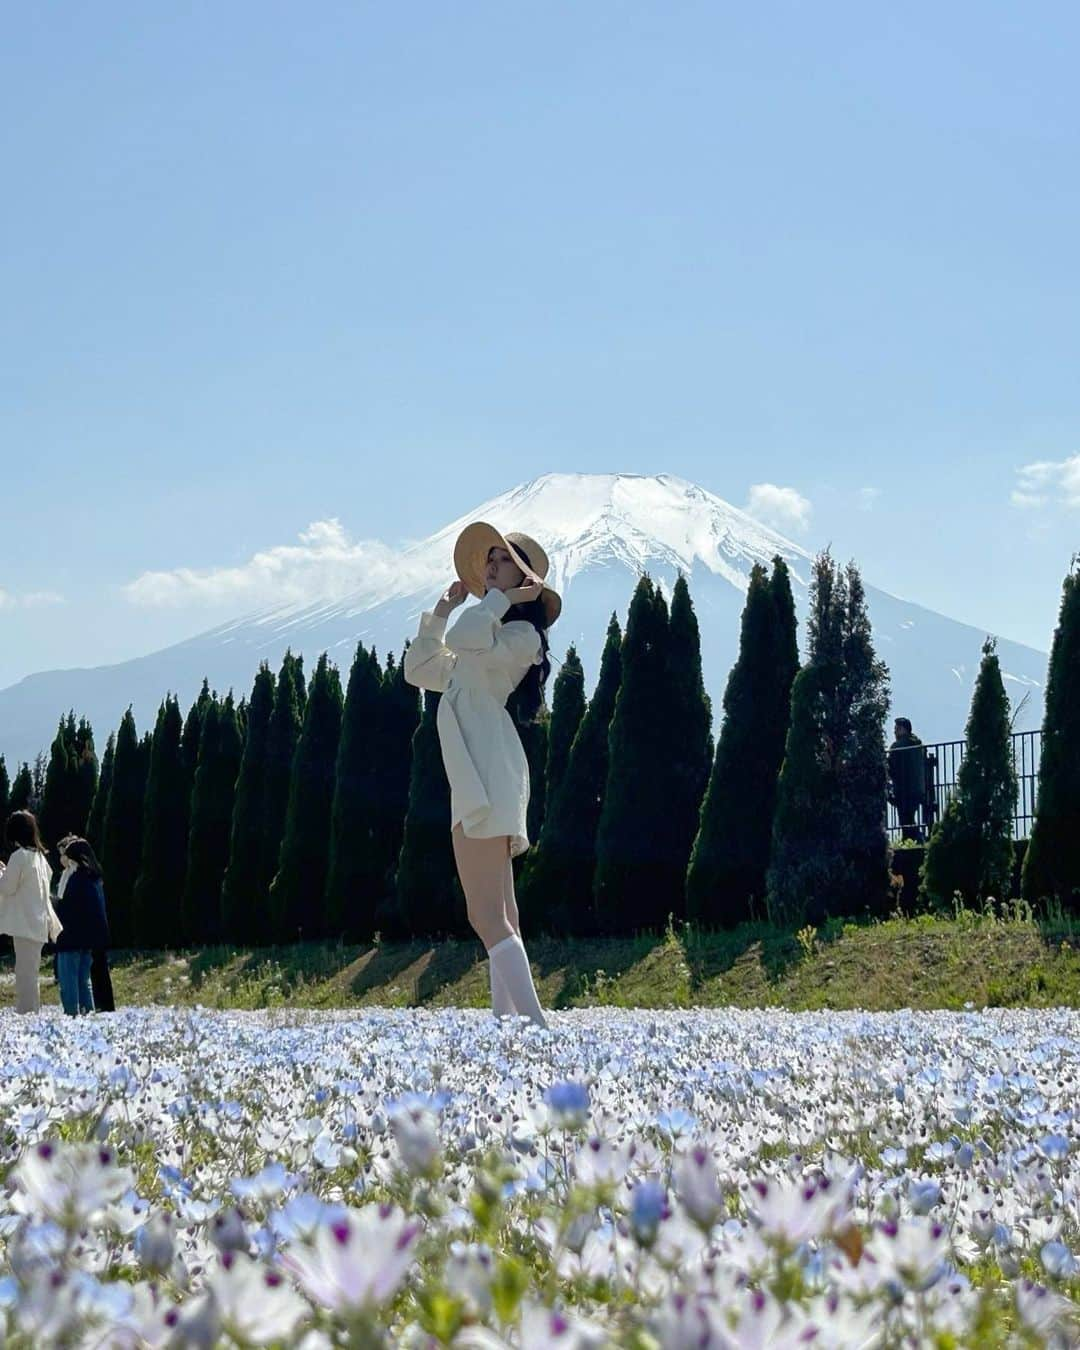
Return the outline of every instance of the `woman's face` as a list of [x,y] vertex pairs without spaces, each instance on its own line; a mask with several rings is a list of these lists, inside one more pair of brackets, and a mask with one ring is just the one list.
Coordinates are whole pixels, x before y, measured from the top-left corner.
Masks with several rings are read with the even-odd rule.
[[489,552],[485,578],[485,591],[496,589],[506,591],[521,585],[524,580],[524,574],[516,565],[507,551],[499,547],[494,547]]

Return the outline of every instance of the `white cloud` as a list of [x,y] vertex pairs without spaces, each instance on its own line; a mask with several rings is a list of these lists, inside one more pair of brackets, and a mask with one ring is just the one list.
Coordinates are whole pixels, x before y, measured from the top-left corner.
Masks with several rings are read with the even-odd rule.
[[1050,505],[1061,505],[1068,509],[1080,509],[1080,453],[1060,461],[1038,461],[1021,467],[1017,470],[1018,482],[1011,494],[1011,502],[1015,507],[1028,510],[1037,509]]
[[792,487],[783,487],[768,483],[751,485],[745,510],[751,516],[778,529],[794,529],[800,532],[808,527],[812,508],[811,502]]
[[299,534],[297,544],[279,545],[257,552],[242,565],[202,569],[182,567],[167,571],[146,571],[122,588],[129,602],[143,607],[180,607],[194,604],[271,606],[335,600],[353,592],[383,589],[403,580],[400,554],[378,541],[353,541],[337,517],[314,522]]
[[881,495],[881,489],[874,487],[861,487],[858,493],[858,506],[861,511],[872,511],[877,500]]
[[27,608],[35,608],[60,605],[67,603],[62,595],[53,591],[46,591],[30,592],[19,595],[14,594],[0,587],[0,609]]

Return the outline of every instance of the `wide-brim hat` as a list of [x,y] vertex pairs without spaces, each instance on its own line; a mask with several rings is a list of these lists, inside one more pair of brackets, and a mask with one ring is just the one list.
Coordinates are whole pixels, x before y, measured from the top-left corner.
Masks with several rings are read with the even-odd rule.
[[503,548],[522,572],[540,579],[543,586],[540,597],[544,607],[548,628],[556,621],[562,609],[561,596],[545,582],[550,565],[547,554],[537,541],[524,533],[510,532],[504,535],[487,522],[473,522],[461,531],[454,548],[454,563],[458,576],[472,595],[482,599],[485,593],[485,578],[490,550],[495,547]]

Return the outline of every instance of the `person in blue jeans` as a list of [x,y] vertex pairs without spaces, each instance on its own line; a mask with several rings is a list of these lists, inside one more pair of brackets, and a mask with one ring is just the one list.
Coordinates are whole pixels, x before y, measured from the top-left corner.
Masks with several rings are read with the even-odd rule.
[[101,868],[89,843],[83,838],[64,838],[59,859],[64,869],[58,886],[56,910],[64,927],[57,940],[57,975],[64,1012],[71,1016],[95,1011],[90,976],[94,951],[110,945]]

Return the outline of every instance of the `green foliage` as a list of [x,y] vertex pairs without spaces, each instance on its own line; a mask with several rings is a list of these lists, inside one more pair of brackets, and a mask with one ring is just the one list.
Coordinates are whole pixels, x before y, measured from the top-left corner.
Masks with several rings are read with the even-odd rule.
[[1011,751],[1009,706],[993,638],[985,643],[966,730],[966,750],[957,775],[956,790],[929,841],[922,871],[923,890],[935,903],[947,905],[957,893],[967,905],[1009,898],[1012,857],[1012,824],[1018,789]]
[[1053,896],[1075,913],[1080,913],[1080,572],[1077,558],[1064,582],[1058,622],[1055,631],[1049,661],[1036,810],[1022,875],[1023,895],[1031,901]]
[[687,908],[689,919],[699,924],[729,926],[763,914],[777,787],[790,717],[791,689],[798,666],[795,614],[788,569],[781,558],[775,557],[771,580],[761,564],[752,569],[741,624],[739,655],[729,676],[723,700],[724,717],[687,878]]
[[421,707],[419,691],[404,679],[404,657],[398,662],[390,653],[382,676],[375,759],[379,780],[376,804],[377,822],[376,837],[380,850],[381,891],[385,899],[376,911],[377,927],[382,914],[394,905],[395,877],[408,807],[412,741],[420,721]]
[[0,753],[0,829],[10,813],[10,805],[11,785],[4,756]]
[[378,727],[382,703],[382,675],[375,653],[358,644],[352,665],[344,703],[331,814],[328,873],[325,902],[327,933],[353,941],[369,938],[375,931],[375,908],[384,884],[384,862],[379,833],[378,799],[381,785],[378,758]]
[[116,736],[111,781],[104,819],[101,862],[104,874],[112,940],[118,946],[132,946],[140,940],[138,917],[134,907],[134,889],[140,865],[146,766],[131,707],[124,714]]
[[269,886],[260,856],[263,849],[265,798],[269,728],[274,706],[275,680],[266,662],[260,664],[246,711],[246,731],[237,781],[229,844],[229,859],[222,886],[221,904],[223,933],[226,940],[255,942],[261,936]]
[[204,713],[199,746],[199,757],[192,794],[187,866],[182,902],[182,931],[188,941],[219,941],[221,934],[221,886],[229,855],[230,832],[237,780],[242,754],[242,744],[236,708],[231,692],[222,704],[212,698]]
[[583,668],[575,646],[571,644],[554,682],[544,779],[547,802],[553,803],[561,787],[569,761],[571,747],[585,713],[586,705]]
[[549,791],[547,809],[537,848],[529,853],[519,882],[521,908],[553,933],[588,933],[595,928],[593,893],[596,839],[608,770],[608,747],[610,724],[622,676],[622,634],[615,614],[609,622],[597,685],[572,742],[565,771],[555,792]]
[[409,799],[397,876],[396,901],[391,930],[409,935],[430,935],[462,932],[464,925],[464,904],[455,870],[450,833],[450,794],[437,732],[437,713],[441,695],[427,690],[424,696],[424,710],[412,742]]
[[705,690],[702,671],[699,628],[685,577],[680,574],[673,591],[666,657],[667,663],[666,735],[668,743],[666,785],[667,809],[657,822],[665,834],[670,874],[668,881],[672,912],[685,915],[685,880],[694,839],[698,831],[702,801],[708,780],[713,753],[711,729],[711,702]]
[[331,813],[343,708],[343,697],[338,672],[324,653],[319,659],[307,697],[301,734],[294,757],[279,869],[270,889],[270,937],[323,937],[326,933],[326,917],[323,903],[327,877]]
[[70,739],[66,721],[62,717],[51,746],[39,816],[39,823],[44,843],[52,850],[55,863],[55,846],[67,833],[80,833],[74,825],[75,803],[75,789],[78,773],[72,735]]
[[662,825],[670,802],[672,746],[667,725],[672,701],[668,661],[668,612],[662,593],[646,575],[639,581],[630,606],[622,656],[622,678],[611,722],[607,781],[597,834],[595,904],[605,923],[622,932],[663,926],[668,913],[680,907],[685,867],[673,877],[669,831]]
[[101,763],[99,775],[87,824],[86,837],[100,860],[103,856],[104,826],[107,804],[112,782],[116,740],[114,733],[109,733]]
[[278,674],[273,709],[268,729],[265,770],[262,846],[252,861],[254,891],[265,897],[278,870],[288,804],[293,761],[302,729],[305,700],[302,663],[287,650]]
[[888,705],[888,671],[874,653],[862,579],[853,562],[841,571],[827,551],[815,560],[808,624],[809,657],[792,684],[790,720],[774,818],[771,861],[767,877],[769,911],[773,920],[796,925],[821,923],[829,916],[883,911],[887,902],[887,854],[884,813],[886,767],[883,724]]
[[181,932],[180,920],[187,862],[188,784],[181,748],[183,726],[179,702],[170,694],[159,707],[151,744],[150,761],[143,818],[143,832],[140,869],[135,888],[135,908],[140,920],[140,939],[145,945],[157,948],[176,946],[186,935]]

